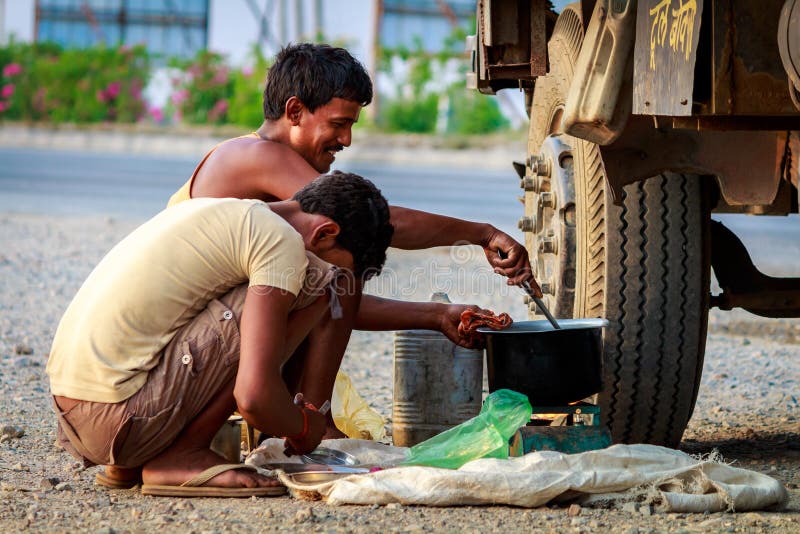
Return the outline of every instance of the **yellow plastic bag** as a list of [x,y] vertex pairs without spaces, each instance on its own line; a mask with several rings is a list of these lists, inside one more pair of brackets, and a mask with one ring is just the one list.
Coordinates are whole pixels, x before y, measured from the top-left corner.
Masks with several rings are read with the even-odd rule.
[[340,370],[336,378],[331,401],[332,416],[336,427],[350,438],[377,440],[385,437],[385,423],[381,415],[371,408],[355,389],[349,376]]

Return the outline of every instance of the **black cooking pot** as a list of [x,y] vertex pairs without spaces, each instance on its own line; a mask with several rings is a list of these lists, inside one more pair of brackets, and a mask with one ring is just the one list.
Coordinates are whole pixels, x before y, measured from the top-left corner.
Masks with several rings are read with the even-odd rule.
[[477,329],[486,336],[488,380],[490,392],[500,389],[510,389],[527,395],[532,406],[561,406],[591,396],[601,390],[602,328],[608,324],[605,319],[559,319],[560,330],[555,330],[546,320],[517,322],[506,329],[497,331],[486,328]]

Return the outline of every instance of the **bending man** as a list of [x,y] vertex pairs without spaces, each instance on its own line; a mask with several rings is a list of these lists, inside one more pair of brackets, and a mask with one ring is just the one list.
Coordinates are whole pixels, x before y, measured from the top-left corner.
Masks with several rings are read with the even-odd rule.
[[343,270],[358,279],[381,271],[392,233],[387,202],[371,183],[355,175],[336,173],[315,179],[288,200],[267,204],[259,200],[196,199],[166,210],[146,222],[113,248],[90,274],[67,309],[56,333],[47,367],[57,412],[60,444],[87,465],[103,464],[130,477],[141,473],[144,493],[159,495],[271,495],[285,491],[275,481],[243,470],[242,466],[223,466],[223,459],[208,449],[213,436],[236,408],[252,426],[270,435],[287,436],[288,445],[298,452],[309,452],[318,445],[327,427],[324,415],[293,405],[291,394],[318,382],[320,370],[312,366],[293,366],[301,372],[283,378],[282,368],[288,357],[319,361],[332,356],[326,347],[308,340],[303,351],[296,350],[314,328],[336,309],[336,291],[331,287]]
[[[361,109],[372,100],[372,84],[363,66],[342,48],[304,43],[283,48],[268,73],[263,99],[264,121],[256,132],[221,143],[205,156],[187,182],[170,200],[170,206],[190,198],[207,197],[257,198],[266,201],[287,199],[321,173],[327,172],[339,151],[350,145],[352,125],[358,120]],[[391,221],[395,229],[391,245],[403,249],[416,249],[470,243],[482,246],[495,272],[509,277],[508,284],[516,284],[527,278],[538,293],[539,288],[532,276],[527,252],[521,244],[489,224],[471,222],[410,209],[391,206]],[[427,329],[441,331],[456,343],[466,344],[456,330],[463,310],[475,307],[455,304],[402,302],[365,295],[362,299],[359,290],[343,301],[344,317],[325,333],[331,346],[342,357],[352,329],[372,330]],[[305,396],[318,405],[329,398],[340,362],[333,359],[320,363],[327,368],[326,378]]]

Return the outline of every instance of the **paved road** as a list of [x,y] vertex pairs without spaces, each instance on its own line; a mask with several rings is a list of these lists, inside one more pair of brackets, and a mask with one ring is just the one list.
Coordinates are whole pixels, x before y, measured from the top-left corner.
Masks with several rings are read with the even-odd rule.
[[27,212],[40,214],[71,215],[105,214],[123,218],[145,219],[158,212],[171,193],[175,191],[193,170],[194,158],[170,158],[130,156],[82,152],[0,149],[0,212]]
[[[108,154],[20,149],[0,149],[0,212],[23,212],[60,215],[79,215],[102,214],[124,218],[144,219],[158,212],[166,200],[191,173],[198,158]],[[403,167],[350,163],[339,167],[372,178],[392,203],[473,220],[485,220],[521,239],[515,223],[523,211],[515,197],[519,194],[518,181],[510,165],[508,172],[442,167]],[[720,216],[742,238],[756,259],[775,274],[800,274],[800,216],[786,217]]]
[[[0,211],[64,214],[107,214],[120,217],[145,218],[159,212],[166,200],[190,175],[197,160],[193,158],[52,151],[0,149]],[[340,166],[342,170],[352,171],[373,179],[392,203],[470,219],[491,221],[509,231],[516,231],[516,221],[522,211],[515,201],[518,181],[510,165],[508,172],[422,168],[381,167],[374,165],[349,164]]]

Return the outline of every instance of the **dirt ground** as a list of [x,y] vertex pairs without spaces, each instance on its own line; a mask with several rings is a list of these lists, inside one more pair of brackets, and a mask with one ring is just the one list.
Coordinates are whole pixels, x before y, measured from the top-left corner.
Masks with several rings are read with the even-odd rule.
[[[598,509],[584,507],[571,516],[567,507],[557,506],[529,510],[509,507],[426,508],[395,505],[334,507],[321,502],[306,502],[287,497],[264,499],[181,499],[142,497],[136,490],[109,491],[92,485],[96,468],[83,469],[69,455],[54,446],[54,417],[50,408],[44,367],[55,326],[75,291],[104,251],[130,230],[132,225],[98,217],[66,219],[6,214],[0,217],[0,400],[0,426],[8,428],[0,445],[0,532],[34,531],[151,532],[156,530],[193,532],[262,531],[357,532],[485,532],[499,530],[513,532],[800,532],[800,320],[769,321],[742,313],[712,312],[704,375],[695,412],[680,449],[695,455],[718,451],[726,462],[772,476],[786,485],[791,500],[782,512],[691,514],[657,514],[649,507]],[[344,365],[365,398],[387,418],[391,415],[392,337],[385,333],[356,333]],[[427,257],[420,253],[394,253],[388,265],[401,279],[404,272]],[[476,304],[498,308],[504,297],[475,297]],[[420,287],[403,297],[416,298],[429,293],[430,287]],[[472,262],[461,262],[468,274],[482,264],[479,257]],[[516,296],[511,314],[517,316],[522,306]]]

